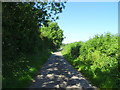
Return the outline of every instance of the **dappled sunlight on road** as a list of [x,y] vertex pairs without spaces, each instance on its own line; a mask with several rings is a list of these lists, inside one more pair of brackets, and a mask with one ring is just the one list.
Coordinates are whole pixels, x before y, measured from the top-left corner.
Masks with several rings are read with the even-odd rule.
[[50,57],[44,66],[43,66],[33,82],[31,86],[29,87],[30,89],[35,88],[78,88],[80,89],[93,88],[91,84],[82,76],[80,72],[77,71],[65,60],[61,54],[61,52],[54,52]]

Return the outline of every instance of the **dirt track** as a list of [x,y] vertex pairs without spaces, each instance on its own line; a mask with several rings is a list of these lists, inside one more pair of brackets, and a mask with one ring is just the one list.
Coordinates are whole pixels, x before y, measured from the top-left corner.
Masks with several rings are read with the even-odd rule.
[[41,69],[30,87],[29,87],[31,90],[35,88],[78,88],[79,90],[83,89],[87,90],[86,89],[90,90],[88,89],[92,90],[97,89],[91,85],[82,75],[81,73],[76,70],[65,60],[61,54],[61,52],[54,52],[50,57],[43,67]]

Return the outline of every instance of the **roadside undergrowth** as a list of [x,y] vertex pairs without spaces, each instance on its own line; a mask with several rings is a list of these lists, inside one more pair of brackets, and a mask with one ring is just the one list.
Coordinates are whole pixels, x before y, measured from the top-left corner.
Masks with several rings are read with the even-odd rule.
[[96,35],[92,38],[85,42],[77,42],[65,45],[66,46],[63,46],[62,54],[65,58],[69,62],[79,71],[82,72],[82,73],[91,83],[99,88],[106,88],[111,89],[118,88],[120,85],[119,83],[120,79],[118,76],[120,75],[120,74],[118,70],[118,58],[120,57],[120,53],[118,51],[118,37],[117,35],[113,35],[109,33],[104,34],[106,35]]

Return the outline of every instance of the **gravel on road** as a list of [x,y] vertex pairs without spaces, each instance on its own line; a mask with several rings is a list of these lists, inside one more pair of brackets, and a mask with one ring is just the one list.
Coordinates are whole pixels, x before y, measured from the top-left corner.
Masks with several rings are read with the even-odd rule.
[[61,53],[62,52],[57,51],[59,52],[54,52],[49,58],[48,60],[43,66],[38,73],[35,79],[29,88],[31,90],[35,89],[36,88],[64,88],[69,89],[67,88],[71,89],[70,88],[82,90],[97,90],[97,88],[96,87],[91,85],[85,78],[82,74],[72,67],[64,58]]

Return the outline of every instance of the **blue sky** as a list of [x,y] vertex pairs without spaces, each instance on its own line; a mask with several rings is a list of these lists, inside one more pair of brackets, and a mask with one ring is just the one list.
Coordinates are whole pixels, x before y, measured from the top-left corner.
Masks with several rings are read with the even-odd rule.
[[67,1],[65,10],[63,10],[63,13],[59,14],[59,20],[57,20],[58,24],[63,31],[64,31],[64,37],[65,35],[66,39],[64,39],[63,43],[71,43],[77,41],[85,41],[90,39],[88,38],[92,38],[94,35],[99,34],[103,34],[107,32],[114,34],[118,33],[118,3],[116,2],[68,2]]

